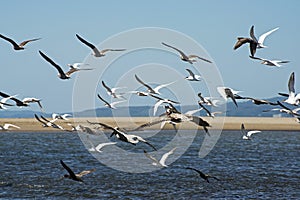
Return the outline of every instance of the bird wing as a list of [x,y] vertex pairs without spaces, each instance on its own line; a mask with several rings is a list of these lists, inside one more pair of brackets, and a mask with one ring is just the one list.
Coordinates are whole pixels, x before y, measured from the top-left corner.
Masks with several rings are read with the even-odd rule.
[[285,97],[289,97],[289,94],[283,93],[277,93],[280,95]]
[[61,165],[67,170],[71,178],[76,179],[76,176],[74,172],[61,160],[60,161]]
[[80,70],[80,69],[72,67],[71,66],[70,70],[65,73],[66,76],[70,76],[71,74]]
[[257,47],[257,43],[253,41],[251,41],[250,44],[250,52],[252,56],[254,56],[256,52]]
[[204,58],[197,55],[190,55],[187,57],[191,59],[192,58],[197,58],[206,62],[211,63],[213,62],[209,60]]
[[97,94],[98,98],[105,103],[105,104],[110,105],[107,101],[102,98],[99,94]]
[[26,40],[20,43],[19,46],[22,47],[26,45],[28,43],[34,41],[40,40],[42,38],[36,38],[34,39]]
[[81,177],[90,173],[91,173],[95,171],[95,169],[90,169],[92,170],[85,170],[81,172],[79,174],[75,174],[78,176],[76,177]]
[[176,149],[176,147],[175,147],[168,152],[164,154],[163,155],[160,160],[159,163],[164,166],[166,165],[165,162],[168,157],[172,154],[173,154]]
[[103,54],[109,51],[124,51],[127,49],[104,49],[99,52],[102,54]]
[[207,112],[208,116],[213,117],[210,111],[203,105],[199,102],[198,101],[199,106],[205,110]]
[[265,59],[253,56],[249,55],[250,58],[264,61]]
[[[190,69],[186,69],[188,72],[190,76],[195,77],[195,75]],[[201,95],[201,94],[200,93],[200,95]]]
[[84,39],[77,34],[76,33],[76,37],[83,43],[92,49],[95,55],[101,55],[101,54],[97,48],[95,46]]
[[91,122],[87,120],[88,123],[95,125],[95,124],[98,125],[102,126],[107,129],[109,129],[115,131],[116,131],[116,129],[106,124],[99,122]]
[[151,122],[145,123],[132,130],[133,131],[137,131],[143,128],[152,126],[158,124],[167,120],[169,119],[162,118],[164,119],[159,119]]
[[39,51],[40,55],[48,62],[57,69],[59,73],[62,77],[66,77],[66,75],[60,66],[56,64],[56,63],[43,53],[44,52]]
[[181,57],[188,60],[188,56],[182,51],[177,48],[167,44],[163,42],[162,43],[162,44],[175,50],[181,54],[179,55],[183,56]]
[[156,93],[160,93],[158,91],[162,88],[166,87],[176,82],[177,81],[174,81],[169,83],[163,84],[162,84],[158,86],[153,89],[155,92]]
[[190,167],[186,167],[186,169],[189,169],[197,172],[202,178],[207,176],[204,174],[204,173],[197,169]]
[[47,126],[47,123],[46,123],[39,118],[36,114],[34,114],[35,118],[41,123],[45,126]]
[[248,131],[247,134],[248,137],[251,137],[251,135],[257,133],[262,132],[258,130],[254,130],[252,131]]
[[151,88],[153,87],[151,87],[145,83],[136,75],[135,76],[136,80],[143,85],[149,89],[147,90],[149,90],[154,93],[156,92]]
[[119,101],[113,102],[110,104],[112,108],[116,108],[114,106],[117,104],[121,103],[126,101],[127,100],[123,100]]
[[6,123],[5,125],[4,123],[4,127],[3,125],[4,129],[8,129],[9,127],[13,127],[19,129],[20,129],[20,127],[12,124]]
[[11,43],[14,47],[19,48],[19,45],[13,40],[0,34],[0,37],[5,40]]
[[202,110],[204,108],[200,108],[200,109],[191,110],[186,112],[185,115],[189,116],[195,114],[197,112]]
[[249,38],[238,37],[237,40],[236,44],[235,44],[233,49],[235,50],[239,48],[241,46],[246,43],[250,43],[252,40]]
[[113,145],[117,143],[118,142],[106,142],[108,143],[103,143],[99,144],[95,147],[96,151],[100,152],[100,150],[104,147],[109,145]]
[[278,105],[287,110],[292,111],[292,110],[284,105],[279,101],[277,101]]
[[259,44],[263,44],[264,41],[266,37],[275,31],[279,29],[279,27],[275,28],[263,34],[259,37],[258,42]]
[[236,106],[238,107],[236,100],[231,90],[232,89],[226,88],[225,87],[225,92],[227,97],[230,97]]
[[254,26],[251,26],[250,31],[250,37],[256,42],[254,43],[258,43],[258,41],[256,37],[255,38],[254,30]]
[[295,80],[294,75],[295,77],[294,72],[291,73],[293,74],[291,74],[288,82],[288,86],[289,94],[294,93],[295,93],[294,84],[294,78]]
[[144,155],[155,163],[158,164],[160,164],[158,160],[154,157],[149,154],[148,153],[145,149],[144,151]]
[[242,122],[241,127],[241,131],[243,135],[246,135],[245,128],[244,124]]
[[109,92],[112,93],[111,87],[110,89],[104,82],[103,80],[102,83],[102,84],[105,89]]

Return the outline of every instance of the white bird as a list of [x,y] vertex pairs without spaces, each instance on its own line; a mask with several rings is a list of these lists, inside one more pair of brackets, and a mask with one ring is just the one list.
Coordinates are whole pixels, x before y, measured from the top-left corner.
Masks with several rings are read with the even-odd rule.
[[185,69],[188,71],[189,75],[189,77],[188,75],[185,79],[189,81],[200,81],[201,80],[201,76],[200,75],[196,75],[189,69]]
[[227,98],[231,98],[234,103],[236,106],[237,108],[238,106],[234,95],[238,94],[238,93],[242,91],[236,91],[228,87],[217,87],[217,90],[224,99],[227,100]]
[[127,49],[105,49],[100,51],[95,47],[97,46],[95,46],[84,39],[77,34],[76,33],[76,37],[83,43],[92,49],[93,53],[94,56],[97,57],[101,57],[105,56],[108,51],[124,51]]
[[173,46],[167,44],[163,42],[162,43],[163,45],[173,49],[177,51],[180,55],[181,60],[182,60],[191,64],[194,64],[192,63],[198,61],[195,59],[199,59],[209,63],[213,63],[209,60],[196,55],[186,55],[184,52],[177,48]]
[[164,167],[168,167],[168,165],[166,165],[166,159],[172,154],[173,154],[176,149],[176,147],[172,149],[168,152],[164,154],[163,155],[159,161],[154,157],[152,156],[144,150],[144,152],[145,156],[152,160],[153,161],[152,165],[157,166]]
[[176,82],[176,81],[164,84],[162,84],[154,88],[153,88],[147,84],[142,81],[136,74],[135,76],[136,80],[147,88],[148,93],[156,94],[160,94],[159,90],[172,84]]
[[293,105],[299,105],[300,101],[300,94],[299,92],[296,96],[295,90],[295,86],[294,88],[295,82],[295,75],[293,71],[292,74],[290,76],[288,83],[288,87],[289,93],[288,95],[281,93],[278,94],[285,96],[287,96],[289,97],[285,100],[283,102]]
[[121,101],[117,101],[115,102],[109,103],[105,100],[98,94],[99,95],[97,95],[100,100],[104,102],[104,106],[105,106],[112,109],[116,109],[115,105],[120,103],[125,102],[125,100]]
[[279,60],[271,60],[257,57],[251,56],[249,56],[250,58],[259,60],[263,61],[260,63],[268,66],[274,66],[279,67],[283,66],[281,64],[289,63],[291,61]]
[[39,107],[41,110],[42,112],[43,110],[43,108],[41,104],[41,99],[39,99],[32,97],[28,97],[26,98],[25,98],[21,101],[25,104],[33,103],[37,103]]
[[104,81],[102,81],[102,83],[103,87],[107,90],[107,94],[113,97],[114,98],[119,98],[126,99],[121,93],[119,94],[116,93],[116,90],[126,88],[124,87],[118,87],[110,88],[110,87],[106,85]]
[[242,139],[247,140],[251,140],[251,136],[254,134],[261,132],[262,131],[256,130],[248,131],[246,132],[243,122],[241,125],[241,131],[243,135]]
[[20,129],[20,127],[12,124],[6,123],[2,126],[1,124],[0,126],[0,130],[5,131],[9,130],[10,126],[11,127],[15,128]]
[[67,113],[65,114],[61,114],[53,113],[52,116],[53,121],[54,119],[69,120],[69,118],[67,118],[72,116],[72,115]]

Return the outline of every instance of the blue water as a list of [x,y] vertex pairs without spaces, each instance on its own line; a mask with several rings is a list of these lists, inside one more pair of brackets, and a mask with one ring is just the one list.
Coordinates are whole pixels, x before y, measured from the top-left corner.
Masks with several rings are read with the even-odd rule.
[[[5,132],[0,133],[0,199],[25,198],[48,199],[96,199],[204,199],[236,199],[240,198],[249,199],[300,199],[300,136],[299,132],[265,131],[256,135],[252,141],[245,141],[241,139],[241,133],[237,131],[224,131],[213,150],[204,158],[198,158],[199,145],[204,141],[203,132],[200,131],[187,151],[167,168],[148,173],[128,173],[112,169],[102,164],[87,151],[77,134],[65,133],[25,133]],[[66,173],[59,162],[61,158],[76,172],[86,169],[96,168],[96,171],[83,177],[85,183],[81,183],[66,179],[60,179]],[[184,168],[188,166],[196,168],[218,177],[220,181],[212,179],[208,184],[194,172]],[[162,132],[154,137],[147,140],[158,146],[173,135],[169,132]],[[138,145],[130,147],[132,151],[138,150]],[[148,150],[148,146],[142,146]],[[139,163],[135,163],[137,168]],[[121,144],[125,146],[130,144]]]

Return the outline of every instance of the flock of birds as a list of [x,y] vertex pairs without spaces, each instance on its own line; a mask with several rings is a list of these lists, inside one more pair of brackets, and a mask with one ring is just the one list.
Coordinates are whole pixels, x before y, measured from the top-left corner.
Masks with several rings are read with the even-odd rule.
[[[106,100],[99,94],[96,95],[102,103],[107,107],[111,109],[117,109],[116,105],[127,100],[125,94],[134,94],[139,96],[152,98],[156,100],[153,111],[155,116],[159,106],[164,105],[166,111],[155,120],[146,123],[132,129],[127,129],[119,127],[113,127],[104,123],[87,121],[89,126],[80,124],[76,125],[71,123],[67,123],[71,128],[67,129],[56,123],[62,120],[69,120],[70,114],[53,114],[51,121],[43,116],[34,115],[35,119],[42,124],[43,127],[50,127],[65,131],[80,131],[92,135],[98,135],[97,128],[111,133],[110,137],[114,137],[119,141],[135,145],[141,142],[149,146],[155,151],[157,151],[156,147],[147,140],[138,135],[128,133],[138,131],[156,124],[161,124],[161,128],[167,123],[172,125],[177,132],[176,125],[183,122],[190,122],[204,129],[205,133],[209,136],[209,131],[210,123],[198,116],[194,114],[202,110],[206,112],[207,116],[214,118],[218,113],[212,113],[208,107],[218,107],[219,100],[209,97],[203,97],[201,92],[198,93],[199,101],[197,102],[200,108],[182,114],[173,104],[180,104],[180,102],[163,97],[160,91],[175,82],[165,83],[154,87],[144,81],[137,75],[135,75],[136,81],[144,87],[146,91],[136,91],[118,92],[126,87],[110,87],[103,81],[101,81],[103,87],[111,98],[118,100],[113,102]],[[228,87],[218,87],[217,90],[224,100],[231,99],[238,108],[237,99],[250,100],[257,105],[267,104],[273,106],[279,106],[279,108],[275,108],[268,111],[277,111],[288,113],[300,120],[300,115],[298,112],[300,108],[292,109],[282,103],[298,106],[300,102],[300,93],[296,95],[294,86],[295,82],[295,75],[293,71],[288,82],[288,93],[278,93],[288,98],[282,102],[271,102],[266,100],[249,97],[244,97],[239,95],[240,91],[236,91]],[[250,58],[256,60],[261,60],[264,65],[279,67],[283,64],[290,62],[285,60],[272,60],[260,58],[255,56],[256,50],[265,48],[264,41],[268,35],[279,29],[277,28],[273,29],[262,35],[257,39],[254,33],[254,25],[250,30],[250,37],[238,37],[233,49],[235,50],[248,43],[250,50]],[[9,106],[27,107],[31,103],[37,103],[43,112],[43,107],[41,103],[41,99],[33,97],[21,99],[16,98],[17,95],[10,95],[0,91],[0,96],[3,97],[0,101],[0,108],[5,110]],[[88,68],[82,67],[90,65],[85,63],[79,63],[69,64],[70,70],[64,71],[62,67],[54,61],[43,52],[39,51],[40,56],[48,63],[56,69],[58,73],[58,77],[63,80],[68,80],[73,73],[84,70],[93,70],[93,68]],[[162,45],[177,52],[181,60],[190,64],[200,61],[208,63],[213,62],[197,55],[188,55],[178,48],[162,41]],[[91,49],[94,57],[103,57],[109,52],[126,51],[126,49],[106,49],[100,50],[94,45],[86,40],[82,37],[76,34],[76,38],[83,44]],[[166,160],[176,149],[176,147],[163,154],[159,160],[145,150],[144,151],[145,156],[151,160],[153,165],[161,167],[167,167]],[[69,173],[63,177],[82,182],[81,177],[94,171],[94,169],[75,174],[62,160],[59,161],[65,170]],[[18,44],[13,40],[0,34],[0,38],[7,41],[12,44],[14,50],[24,50],[27,43],[40,40],[42,38],[38,38],[24,41]],[[117,144],[117,142],[109,142],[96,145],[89,139],[90,146],[89,151],[101,153],[103,148],[108,148],[108,146]],[[196,74],[190,69],[186,69],[188,73],[184,80],[196,82],[202,80],[201,76]],[[251,140],[252,135],[260,132],[259,130],[251,131],[246,131],[244,124],[241,124],[242,139]],[[195,168],[187,167],[186,169],[192,170],[198,173],[205,181],[209,182],[208,178],[220,179],[213,176],[206,174]],[[11,127],[20,129],[20,127],[10,124],[4,124],[0,129],[7,130]],[[10,103],[13,100],[15,104]]]

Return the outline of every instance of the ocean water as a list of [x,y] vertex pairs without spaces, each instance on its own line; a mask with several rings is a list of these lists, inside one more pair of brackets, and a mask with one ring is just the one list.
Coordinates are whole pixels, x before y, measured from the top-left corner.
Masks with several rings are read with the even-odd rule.
[[[186,152],[166,168],[144,173],[131,173],[114,169],[98,161],[83,145],[78,134],[68,133],[32,133],[0,132],[0,199],[21,199],[25,198],[48,199],[156,199],[300,199],[300,132],[264,131],[254,136],[251,141],[242,140],[240,131],[224,131],[212,151],[204,159],[198,156],[199,148],[204,138],[204,131],[199,131]],[[87,169],[95,168],[96,171],[83,177],[84,183],[61,178],[66,172],[58,161],[63,160],[76,172]],[[170,141],[174,134],[170,131],[163,131],[147,140],[157,147],[162,147],[166,141]],[[196,172],[186,169],[186,167],[193,167],[217,177],[221,180],[210,179],[209,183],[199,177]],[[120,147],[133,152],[143,149],[152,150],[144,144],[133,145],[122,143]],[[144,137],[152,134],[151,131],[137,133]],[[140,168],[139,162],[132,163],[134,168]],[[105,155],[105,151],[111,147],[107,147],[101,154]],[[187,135],[191,133],[187,131],[183,134]],[[150,160],[149,165],[153,167]],[[130,162],[130,157],[126,158]]]

